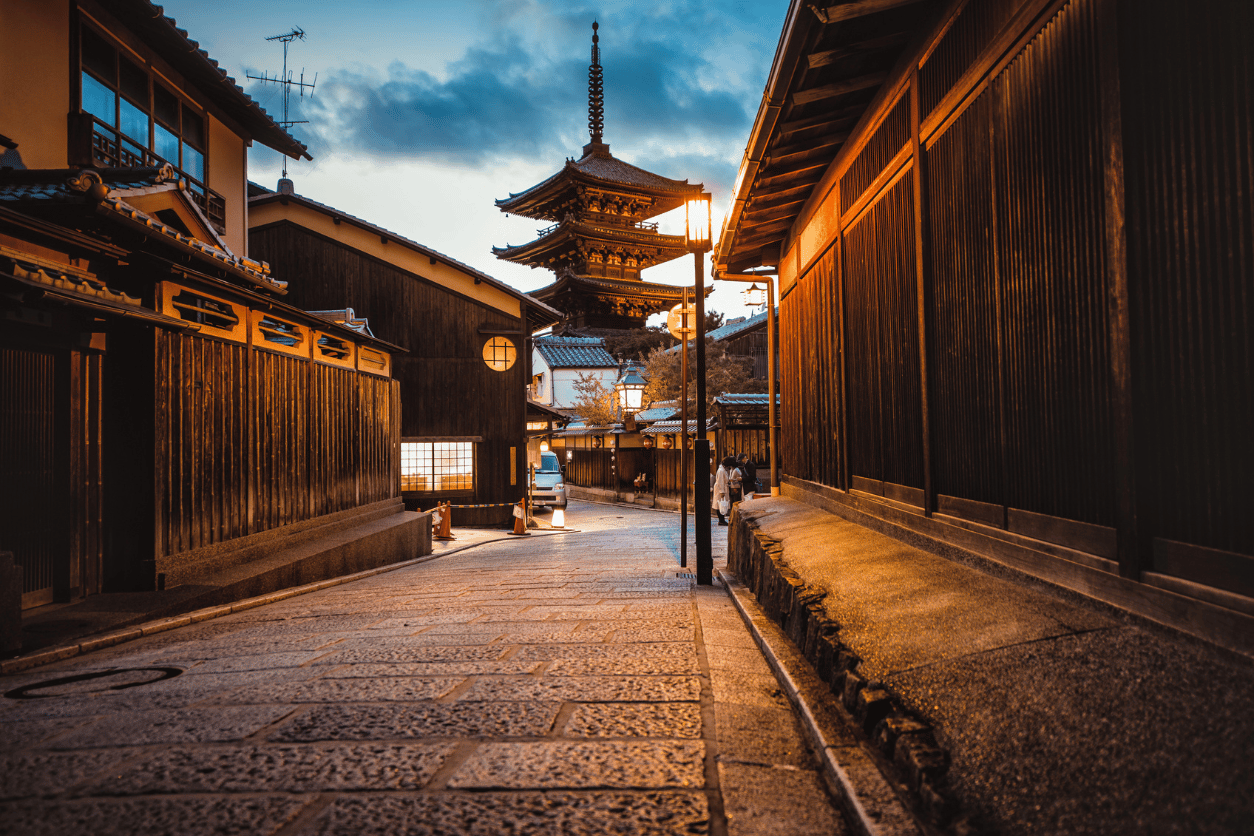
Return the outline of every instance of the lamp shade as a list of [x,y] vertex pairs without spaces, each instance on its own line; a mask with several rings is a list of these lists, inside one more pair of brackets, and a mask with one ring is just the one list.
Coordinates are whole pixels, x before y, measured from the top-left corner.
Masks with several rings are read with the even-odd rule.
[[711,195],[705,193],[699,196],[689,199],[686,204],[686,218],[685,237],[687,248],[693,252],[705,252],[711,249],[712,226],[711,215]]
[[743,291],[745,304],[752,307],[760,307],[766,303],[766,292],[765,288],[760,288],[755,284],[751,284],[749,288]]
[[646,381],[637,371],[634,367],[629,367],[616,383],[614,388],[618,395],[620,407],[625,410],[637,411],[641,408],[643,392],[646,386]]

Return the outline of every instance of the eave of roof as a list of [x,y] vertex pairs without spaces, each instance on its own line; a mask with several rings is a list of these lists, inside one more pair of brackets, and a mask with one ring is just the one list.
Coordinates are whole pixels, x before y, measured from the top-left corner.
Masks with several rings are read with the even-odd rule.
[[500,248],[494,247],[492,253],[501,259],[517,263],[530,264],[538,259],[545,253],[573,244],[579,239],[591,239],[619,245],[634,245],[644,248],[657,250],[658,264],[682,256],[686,251],[684,238],[636,228],[586,224],[571,220],[565,220],[538,238],[525,244]]
[[165,15],[162,7],[145,0],[112,0],[107,5],[108,10],[137,35],[175,69],[196,85],[203,94],[250,132],[253,139],[290,157],[312,159],[305,145],[294,138],[284,129],[225,72],[173,19]]
[[663,177],[618,159],[607,153],[588,153],[578,160],[568,159],[561,170],[535,186],[494,202],[503,212],[541,219],[558,220],[549,205],[579,184],[601,187],[610,190],[646,195],[656,199],[648,218],[682,205],[685,196],[699,194],[704,190],[703,184],[695,184]]
[[250,206],[259,206],[274,203],[285,205],[290,202],[324,214],[386,238],[425,256],[443,263],[472,276],[478,281],[486,283],[523,302],[528,309],[527,315],[533,329],[549,326],[561,321],[564,316],[562,312],[538,299],[468,265],[391,231],[335,208],[296,194],[286,195],[266,190],[264,193],[249,199]]
[[[899,73],[900,63],[911,51],[940,0],[835,0],[821,9],[803,0],[793,0],[786,17],[768,81],[742,160],[733,191],[730,210],[721,229],[713,257],[715,270],[738,273],[759,266],[776,266],[799,217],[831,176],[832,168],[850,142],[856,142],[869,116]],[[837,11],[847,7],[847,18]]]

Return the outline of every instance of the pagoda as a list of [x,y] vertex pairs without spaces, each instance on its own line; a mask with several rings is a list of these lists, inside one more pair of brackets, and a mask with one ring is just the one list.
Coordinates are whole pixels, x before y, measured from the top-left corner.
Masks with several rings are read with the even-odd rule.
[[678,207],[703,192],[703,185],[665,178],[614,158],[603,138],[603,90],[597,31],[599,25],[594,21],[589,76],[589,127],[591,139],[579,160],[568,159],[560,172],[526,190],[495,202],[502,211],[552,223],[528,244],[492,248],[499,259],[555,272],[555,282],[529,294],[564,312],[568,329],[627,329],[643,327],[648,317],[681,303],[683,287],[644,282],[640,271],[687,254],[684,237],[659,233],[657,224],[649,219]]

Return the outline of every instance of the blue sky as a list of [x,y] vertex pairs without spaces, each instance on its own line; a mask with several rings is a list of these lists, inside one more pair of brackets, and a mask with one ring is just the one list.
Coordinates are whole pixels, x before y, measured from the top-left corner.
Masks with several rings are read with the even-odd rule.
[[[704,183],[714,196],[716,216],[726,210],[732,185],[763,90],[788,4],[786,0],[716,3],[689,0],[586,3],[551,0],[474,0],[460,5],[443,2],[260,2],[171,0],[164,9],[277,119],[282,117],[279,90],[246,81],[245,74],[276,73],[282,66],[281,46],[264,39],[300,27],[308,36],[290,47],[288,68],[318,82],[313,98],[295,99],[291,118],[310,120],[291,131],[309,145],[314,162],[288,163],[297,191],[418,241],[527,291],[548,284],[552,274],[498,261],[490,247],[534,239],[538,222],[501,215],[492,202],[547,178],[587,143],[587,78],[592,20],[599,21],[605,89],[605,138],[615,156],[665,176]],[[250,177],[273,189],[282,162],[277,153],[256,145],[250,155]],[[686,259],[645,272],[647,280],[677,284],[692,281],[692,266]],[[711,306],[733,317],[746,312],[731,288],[716,293]],[[682,231],[682,217],[663,219],[663,230]]]

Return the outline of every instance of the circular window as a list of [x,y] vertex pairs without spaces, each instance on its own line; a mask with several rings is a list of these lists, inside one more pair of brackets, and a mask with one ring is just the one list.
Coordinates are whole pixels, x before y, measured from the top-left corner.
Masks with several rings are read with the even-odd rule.
[[505,371],[512,367],[516,361],[517,353],[515,346],[508,338],[501,336],[496,336],[486,343],[483,350],[483,358],[486,364],[495,371]]

